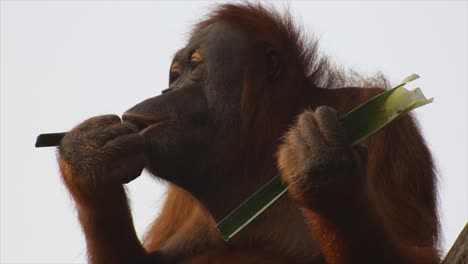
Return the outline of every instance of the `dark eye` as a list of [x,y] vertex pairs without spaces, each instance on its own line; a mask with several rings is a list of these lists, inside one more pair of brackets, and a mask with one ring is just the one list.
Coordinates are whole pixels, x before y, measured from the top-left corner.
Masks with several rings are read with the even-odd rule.
[[190,66],[193,70],[195,68],[203,62],[203,57],[199,51],[197,50],[192,53],[190,61]]
[[195,61],[191,61],[190,63],[190,67],[193,69],[197,67],[200,63],[201,62]]
[[171,66],[169,76],[169,83],[171,83],[176,80],[176,79],[180,77],[181,73],[180,72],[180,64],[178,62],[174,62]]
[[180,73],[179,72],[175,72],[171,71],[170,74],[169,79],[169,83],[171,83],[175,81],[176,79],[180,77]]

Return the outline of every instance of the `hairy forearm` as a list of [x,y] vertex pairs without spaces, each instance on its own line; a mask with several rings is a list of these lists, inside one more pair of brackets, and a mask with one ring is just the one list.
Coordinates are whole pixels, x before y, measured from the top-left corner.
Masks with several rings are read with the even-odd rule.
[[136,234],[123,186],[113,186],[94,195],[92,200],[83,200],[77,199],[77,206],[78,214],[86,239],[90,263],[144,263],[146,253],[141,244]]
[[84,233],[87,245],[87,250],[90,263],[135,263],[134,260],[142,260],[137,263],[145,263],[145,257],[146,253],[136,235],[125,191],[123,185],[119,184],[92,186],[87,182],[76,184],[76,179],[69,165],[60,158],[59,162],[64,182],[70,193],[75,201],[79,219]]

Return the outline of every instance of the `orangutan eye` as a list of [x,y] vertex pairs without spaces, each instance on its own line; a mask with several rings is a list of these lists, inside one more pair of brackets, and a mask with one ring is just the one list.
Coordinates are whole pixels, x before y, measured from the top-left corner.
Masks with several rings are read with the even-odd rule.
[[174,62],[171,67],[170,70],[169,82],[171,83],[177,79],[181,75],[180,64],[178,62]]
[[190,61],[190,67],[193,69],[197,67],[197,66],[203,62],[203,56],[201,54],[198,50],[196,50],[192,53]]

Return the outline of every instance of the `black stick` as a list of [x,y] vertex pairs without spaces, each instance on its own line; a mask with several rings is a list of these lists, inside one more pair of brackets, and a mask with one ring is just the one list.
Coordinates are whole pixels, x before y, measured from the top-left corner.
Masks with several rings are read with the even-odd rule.
[[66,133],[67,132],[63,132],[59,133],[52,133],[42,134],[38,135],[37,139],[36,140],[35,147],[48,147],[59,146],[60,142]]

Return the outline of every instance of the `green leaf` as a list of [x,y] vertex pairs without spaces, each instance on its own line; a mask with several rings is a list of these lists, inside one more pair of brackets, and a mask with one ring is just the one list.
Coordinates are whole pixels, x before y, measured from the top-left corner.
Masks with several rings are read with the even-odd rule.
[[220,232],[223,239],[227,241],[239,232],[278,199],[287,191],[287,187],[282,183],[281,178],[277,176],[271,180],[259,190],[253,194],[250,198],[245,201],[236,209],[230,213],[230,214],[217,224],[217,227]]
[[[419,88],[409,91],[402,86],[418,78],[418,75],[414,74],[405,79],[393,88],[378,95],[350,112],[342,118],[342,122],[351,140],[351,145],[355,145],[393,121],[412,110],[420,106],[430,103],[433,99],[426,99]],[[243,229],[247,225],[276,201],[287,191],[287,186],[283,184],[279,175],[278,175],[269,182],[234,210],[216,225],[223,239],[227,241]]]

